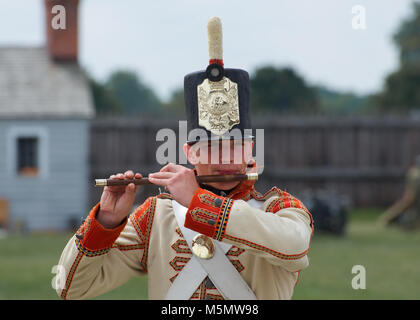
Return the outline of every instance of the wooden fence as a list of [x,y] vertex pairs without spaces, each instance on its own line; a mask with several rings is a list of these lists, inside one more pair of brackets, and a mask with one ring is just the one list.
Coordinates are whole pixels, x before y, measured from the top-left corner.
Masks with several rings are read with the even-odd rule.
[[[348,198],[353,206],[388,206],[402,194],[405,174],[417,154],[420,154],[420,120],[406,117],[376,118],[259,118],[253,120],[253,128],[264,128],[264,172],[255,187],[262,193],[275,185],[297,196],[302,195],[304,191],[327,190]],[[162,128],[170,128],[178,134],[178,120],[156,119],[95,119],[91,125],[90,165],[92,178],[107,177],[112,173],[124,172],[127,168],[145,174],[157,170],[161,167],[156,160],[156,149],[164,142],[156,141],[156,133]],[[141,202],[145,197],[158,192],[158,187],[153,186],[143,188],[136,201]],[[101,189],[91,188],[90,203],[95,204],[99,199]]]

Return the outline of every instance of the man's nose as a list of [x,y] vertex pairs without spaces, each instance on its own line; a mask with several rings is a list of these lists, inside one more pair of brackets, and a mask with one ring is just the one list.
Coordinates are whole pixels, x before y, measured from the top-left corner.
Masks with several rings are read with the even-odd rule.
[[233,164],[235,161],[234,153],[233,150],[231,150],[230,146],[225,146],[227,147],[221,147],[219,151],[219,159],[220,163],[227,164]]
[[219,157],[219,161],[224,164],[229,163],[231,162],[230,155],[230,150],[225,148],[222,148],[222,150],[220,150]]

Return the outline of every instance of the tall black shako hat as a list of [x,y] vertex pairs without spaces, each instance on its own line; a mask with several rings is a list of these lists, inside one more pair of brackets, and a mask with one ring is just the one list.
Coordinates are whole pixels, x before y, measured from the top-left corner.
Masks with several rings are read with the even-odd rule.
[[[219,17],[213,17],[208,21],[209,64],[206,70],[191,73],[185,76],[184,81],[184,97],[185,101],[189,136],[187,143],[192,144],[199,141],[226,139],[237,139],[239,131],[241,139],[252,139],[250,117],[250,103],[249,74],[244,70],[238,69],[224,68],[223,58],[222,37],[222,26]],[[199,128],[200,130],[192,131]]]

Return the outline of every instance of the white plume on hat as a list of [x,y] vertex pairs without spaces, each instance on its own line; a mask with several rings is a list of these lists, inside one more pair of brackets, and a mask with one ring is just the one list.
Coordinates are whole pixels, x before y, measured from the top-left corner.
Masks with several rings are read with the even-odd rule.
[[223,39],[222,26],[221,21],[219,17],[213,17],[209,19],[207,27],[208,32],[208,36],[209,58],[214,59],[223,60]]

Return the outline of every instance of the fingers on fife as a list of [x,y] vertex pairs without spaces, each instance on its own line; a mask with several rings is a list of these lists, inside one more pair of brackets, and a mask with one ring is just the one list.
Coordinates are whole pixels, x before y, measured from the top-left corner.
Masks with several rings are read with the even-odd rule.
[[[131,183],[127,185],[117,186],[106,186],[104,190],[113,193],[135,192],[139,189],[140,185],[134,185],[134,183]],[[109,177],[111,179],[129,180],[136,179],[141,179],[142,175],[139,173],[133,174],[135,173],[131,170],[127,170],[124,174],[120,173],[118,173]]]
[[181,165],[177,165],[173,163],[169,163],[163,167],[160,171],[155,173],[149,174],[149,181],[155,184],[166,187],[165,189],[169,190],[177,186],[181,186],[186,183],[192,184],[198,187],[198,183],[196,182],[195,175],[194,171]]

